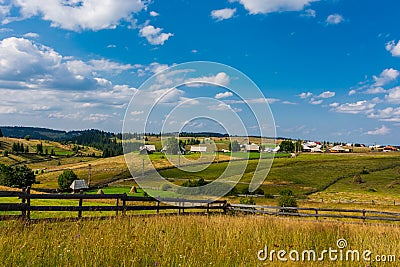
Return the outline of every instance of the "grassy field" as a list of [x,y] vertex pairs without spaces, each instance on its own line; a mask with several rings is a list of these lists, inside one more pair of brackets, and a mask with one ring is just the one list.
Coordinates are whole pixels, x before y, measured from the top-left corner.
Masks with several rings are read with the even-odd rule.
[[[254,216],[236,217],[220,215],[213,216],[172,216],[132,217],[103,220],[51,223],[41,222],[37,224],[24,225],[19,222],[1,222],[0,227],[0,260],[3,266],[204,266],[346,266],[398,266],[400,246],[400,227],[387,225],[349,224],[330,222],[310,222],[284,218],[280,219]],[[331,261],[326,253],[323,261],[309,261],[307,256],[298,262],[281,262],[277,260],[275,251],[273,260],[260,261],[257,256],[258,252],[267,246],[269,252],[273,250],[298,251],[301,256],[303,250],[315,250],[318,258],[323,250],[337,249],[337,239],[345,239],[349,245],[343,250],[344,256],[348,250],[357,250],[361,253],[366,250],[371,250],[370,261],[360,261],[343,260]],[[396,255],[396,262],[371,262],[378,256]]]

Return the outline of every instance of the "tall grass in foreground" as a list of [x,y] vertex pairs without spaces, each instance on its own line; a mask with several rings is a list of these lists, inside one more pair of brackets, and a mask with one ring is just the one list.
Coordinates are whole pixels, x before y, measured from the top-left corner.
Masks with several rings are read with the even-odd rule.
[[19,222],[1,222],[0,227],[0,261],[2,266],[398,266],[400,258],[395,263],[373,264],[366,262],[331,262],[327,259],[323,262],[281,262],[259,261],[256,253],[266,245],[271,249],[289,251],[293,249],[300,251],[307,249],[314,249],[321,251],[330,247],[336,248],[336,241],[340,238],[346,238],[349,249],[370,250],[375,254],[396,254],[400,257],[400,227],[396,225],[389,226],[360,224],[349,224],[330,222],[308,222],[291,219],[254,216],[219,216],[170,216],[134,217],[86,221],[50,223],[44,221],[37,224],[25,225]]

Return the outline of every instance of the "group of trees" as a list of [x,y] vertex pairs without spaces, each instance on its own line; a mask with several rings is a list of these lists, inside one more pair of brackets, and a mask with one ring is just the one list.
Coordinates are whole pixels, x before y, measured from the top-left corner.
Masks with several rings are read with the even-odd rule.
[[73,181],[78,179],[77,175],[71,170],[69,169],[65,170],[64,169],[63,173],[58,176],[58,184],[59,188],[61,191],[65,191],[69,190],[70,186],[73,182]]
[[229,150],[233,152],[237,152],[240,151],[240,143],[239,145],[238,141],[235,140],[229,144]]
[[37,154],[42,155],[48,155],[55,156],[55,152],[53,148],[49,151],[49,149],[47,148],[43,149],[43,144],[41,143],[39,144],[37,144],[36,149]]
[[32,170],[25,166],[9,166],[2,164],[0,164],[0,185],[17,188],[21,188],[25,187],[30,186],[36,182],[34,173]]
[[18,142],[19,143],[15,143],[15,141],[12,146],[12,152],[15,153],[29,153],[29,149],[28,144],[25,148],[24,145]]
[[122,143],[118,141],[117,136],[122,137],[122,135],[98,130],[87,130],[82,132],[78,135],[70,139],[70,143],[71,142],[78,145],[91,146],[98,149],[103,151],[103,156],[104,158],[122,155],[123,153]]

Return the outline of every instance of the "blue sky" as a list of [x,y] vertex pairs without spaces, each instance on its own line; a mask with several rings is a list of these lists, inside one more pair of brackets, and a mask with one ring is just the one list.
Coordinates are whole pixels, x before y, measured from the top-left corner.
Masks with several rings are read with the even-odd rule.
[[[256,83],[270,103],[279,136],[307,139],[400,145],[399,135],[400,123],[400,24],[397,17],[400,6],[399,1],[317,0],[246,0],[200,1],[178,0],[161,1],[123,0],[55,0],[51,1],[29,0],[2,0],[0,11],[1,28],[0,33],[0,125],[21,125],[47,127],[65,130],[95,128],[120,132],[129,101],[141,84],[155,73],[169,66],[190,61],[212,61],[232,66],[245,74]],[[225,88],[204,89],[200,92],[213,98],[218,93],[227,93]],[[239,111],[232,95],[220,98],[233,109]],[[180,99],[194,97],[188,92],[181,92]],[[210,130],[203,126],[201,130]]]

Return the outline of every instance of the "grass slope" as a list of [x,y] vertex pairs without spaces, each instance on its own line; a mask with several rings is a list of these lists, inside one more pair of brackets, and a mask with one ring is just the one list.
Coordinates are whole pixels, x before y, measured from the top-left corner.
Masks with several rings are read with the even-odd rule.
[[132,217],[121,219],[99,220],[57,223],[42,222],[37,224],[25,225],[18,222],[3,222],[0,226],[0,261],[4,266],[143,266],[322,266],[394,266],[398,263],[380,263],[376,265],[371,262],[359,261],[330,261],[326,254],[324,261],[278,262],[275,255],[274,262],[257,260],[257,253],[267,245],[271,250],[301,251],[314,248],[319,254],[325,249],[337,249],[336,241],[344,237],[348,243],[347,249],[363,251],[370,250],[373,258],[377,255],[396,255],[400,250],[400,228],[396,226],[359,224],[348,224],[332,222],[310,222],[293,219],[278,219],[252,216],[238,217],[217,215],[219,216],[174,216]]

